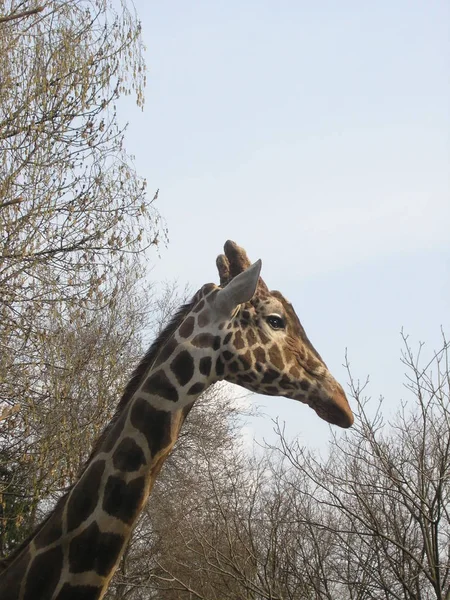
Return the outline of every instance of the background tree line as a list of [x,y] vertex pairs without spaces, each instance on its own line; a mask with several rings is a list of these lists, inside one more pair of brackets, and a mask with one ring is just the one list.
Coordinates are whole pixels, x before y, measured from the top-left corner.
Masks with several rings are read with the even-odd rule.
[[[112,413],[128,376],[143,350],[150,332],[156,333],[181,300],[179,292],[169,287],[158,297],[145,283],[144,252],[156,246],[167,234],[155,204],[158,194],[147,194],[145,181],[136,172],[124,145],[124,133],[115,108],[121,96],[133,93],[141,106],[144,99],[145,70],[138,19],[127,4],[97,0],[75,0],[46,2],[0,1],[0,400],[0,556],[5,556],[23,539],[76,477],[92,445]],[[450,435],[448,343],[445,339],[431,363],[423,365],[404,339],[409,398],[392,422],[384,422],[382,408],[364,396],[366,388],[349,379],[357,420],[351,431],[333,439],[326,457],[320,457],[278,431],[279,444],[250,453],[239,438],[240,412],[226,388],[216,387],[198,402],[140,520],[108,594],[109,599],[307,600],[312,599],[450,599],[449,451]]]

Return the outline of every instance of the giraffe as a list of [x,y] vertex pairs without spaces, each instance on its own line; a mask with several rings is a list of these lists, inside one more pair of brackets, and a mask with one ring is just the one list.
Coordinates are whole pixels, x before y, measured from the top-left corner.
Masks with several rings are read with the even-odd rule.
[[216,381],[225,380],[263,394],[288,397],[309,404],[322,419],[341,427],[351,427],[353,416],[344,392],[310,342],[291,304],[277,291],[270,291],[260,276],[261,260],[251,265],[245,250],[228,240],[216,261],[221,285],[206,284],[179,310],[142,359],[125,389],[114,416],[98,440],[78,480],[34,533],[5,561],[0,576],[0,600],[97,600],[102,598],[117,567],[138,516],[146,503],[158,473],[176,441],[181,427],[197,397]]

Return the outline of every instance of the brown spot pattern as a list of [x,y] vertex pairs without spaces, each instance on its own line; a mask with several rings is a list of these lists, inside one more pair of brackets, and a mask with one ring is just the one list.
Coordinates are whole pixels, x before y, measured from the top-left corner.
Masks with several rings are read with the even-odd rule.
[[268,343],[270,340],[266,334],[261,330],[258,330],[259,337],[261,341],[264,345]]
[[265,393],[271,395],[277,395],[279,392],[278,388],[274,386],[267,386],[265,389]]
[[237,357],[240,363],[240,368],[239,370],[243,371],[247,371],[249,368],[249,364],[245,359],[244,357],[240,356]]
[[69,532],[76,528],[87,519],[96,507],[99,500],[99,490],[102,477],[105,467],[105,460],[99,460],[89,465],[87,469],[78,483],[73,489],[68,500],[67,517],[67,528]]
[[217,377],[222,377],[224,373],[224,364],[220,357],[221,356],[219,356],[216,361],[215,369]]
[[291,389],[294,387],[289,378],[285,375],[283,375],[280,380],[278,384],[282,389]]
[[122,431],[126,422],[125,413],[120,413],[122,414],[118,415],[115,421],[116,422],[112,421],[108,427],[108,431],[105,437],[105,440],[102,445],[102,450],[105,452],[110,452],[114,446]]
[[236,377],[239,382],[243,384],[250,383],[252,383],[255,379],[255,378],[254,374],[250,373],[238,373]]
[[230,333],[227,333],[223,341],[223,345],[227,345],[230,341],[232,337],[232,332],[228,332]]
[[159,355],[155,363],[155,367],[165,362],[173,353],[178,346],[178,343],[173,336],[166,343],[161,350]]
[[121,535],[110,533],[101,533],[97,524],[94,522],[77,536],[71,540],[69,548],[69,559],[70,571],[73,573],[82,573],[86,571],[93,570],[101,576],[105,576],[111,571],[117,560],[125,539]]
[[199,369],[201,374],[205,376],[209,376],[211,370],[212,364],[212,358],[208,356],[200,359],[199,364]]
[[269,353],[269,357],[272,364],[281,371],[284,367],[283,359],[282,358],[281,353],[277,345],[274,345],[270,348]]
[[199,301],[199,302],[193,310],[194,313],[198,313],[202,310],[205,305],[205,303],[204,299],[203,299]]
[[194,329],[195,321],[194,317],[190,316],[184,321],[178,331],[179,335],[183,338],[189,338],[192,333]]
[[177,402],[179,398],[177,389],[172,385],[163,370],[158,370],[157,372],[150,376],[144,384],[143,391],[151,394],[155,394],[165,399],[175,402]]
[[255,332],[251,329],[249,329],[246,335],[249,346],[252,346],[258,342]]
[[292,361],[293,357],[293,356],[292,352],[288,346],[285,346],[283,350],[285,362],[288,364]]
[[[211,292],[206,299],[207,303],[211,305],[214,303],[215,299],[216,296],[219,290],[217,289]],[[214,284],[211,284],[212,287],[214,287]]]
[[197,322],[199,327],[204,327],[210,323],[210,317],[208,312],[207,311],[203,311],[203,312],[199,314]]
[[58,503],[54,512],[52,513],[47,521],[34,539],[34,543],[37,549],[40,549],[51,544],[60,538],[62,534],[62,517],[67,497],[61,499]]
[[239,365],[236,361],[232,361],[228,366],[230,372],[233,373],[237,373],[240,369]]
[[168,446],[171,440],[170,436],[171,420],[171,413],[155,409],[143,398],[138,398],[134,403],[131,413],[130,418],[132,425],[146,436],[149,448],[153,456],[162,449]]
[[186,385],[192,378],[194,374],[194,361],[192,356],[187,350],[183,350],[177,355],[171,363],[170,367],[172,371],[175,375],[179,384],[182,386]]
[[139,477],[127,483],[120,477],[114,476],[110,476],[107,481],[103,499],[103,509],[109,514],[128,524],[132,524],[139,509],[144,496],[145,481],[144,477]]
[[297,379],[300,377],[300,373],[299,369],[295,366],[292,366],[289,371],[289,372],[293,377]]
[[206,348],[213,347],[215,344],[216,337],[209,333],[200,333],[193,338],[191,342],[193,346],[200,348]]
[[260,347],[257,348],[253,350],[253,354],[255,358],[258,362],[263,363],[266,361],[266,355],[264,349]]
[[262,381],[263,384],[267,384],[265,383],[271,384],[278,377],[279,373],[273,369],[268,368],[264,374]]
[[8,595],[6,600],[17,600],[19,597],[20,588],[23,580],[23,575],[26,571],[30,560],[30,552],[27,547],[13,562],[10,566],[7,571],[2,572],[0,588],[2,593],[7,590]]
[[320,365],[320,363],[310,355],[309,355],[306,362],[307,366],[307,368],[311,371],[315,371]]
[[243,349],[245,346],[245,342],[244,342],[242,334],[240,330],[239,330],[235,332],[234,341],[234,345],[236,349]]
[[132,438],[126,436],[120,443],[113,455],[113,463],[115,468],[120,471],[131,472],[138,470],[142,466],[146,464],[145,456],[142,450]]
[[63,564],[63,552],[61,547],[56,547],[36,556],[33,561],[27,577],[27,582],[24,596],[24,600],[51,599],[54,591],[59,581],[61,571]]
[[205,386],[203,383],[197,382],[199,383],[196,383],[189,388],[188,393],[190,395],[198,394],[202,392],[205,388]]

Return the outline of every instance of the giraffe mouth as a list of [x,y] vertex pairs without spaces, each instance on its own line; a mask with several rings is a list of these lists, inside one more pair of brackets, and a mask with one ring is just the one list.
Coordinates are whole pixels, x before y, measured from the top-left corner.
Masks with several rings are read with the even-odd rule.
[[354,416],[350,407],[345,393],[340,384],[334,381],[331,385],[327,382],[327,387],[313,388],[309,393],[306,391],[299,391],[295,385],[284,381],[281,388],[272,384],[267,384],[261,391],[261,385],[253,385],[249,383],[244,386],[253,391],[273,396],[280,395],[299,401],[308,405],[314,410],[320,418],[331,424],[344,428],[348,428],[352,426],[354,422]]
[[317,394],[313,394],[307,399],[307,403],[313,408],[320,418],[331,424],[344,428],[348,428],[352,426],[354,421],[354,416],[349,405],[347,398],[342,388],[338,385],[332,393],[326,396],[320,396]]

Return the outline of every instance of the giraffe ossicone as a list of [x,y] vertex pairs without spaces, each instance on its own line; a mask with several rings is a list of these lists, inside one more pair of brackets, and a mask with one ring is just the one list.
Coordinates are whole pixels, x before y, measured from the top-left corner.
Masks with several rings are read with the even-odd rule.
[[198,396],[216,381],[225,380],[263,394],[288,397],[309,404],[324,421],[343,427],[351,427],[353,415],[343,390],[309,340],[291,304],[278,291],[270,291],[260,276],[261,260],[251,265],[245,250],[228,240],[217,262],[221,286],[206,284],[196,293],[191,302],[181,308],[162,332],[139,364],[125,389],[114,416],[97,442],[78,480],[44,521],[14,553],[0,564],[0,600],[97,600],[103,597],[131,534],[132,527],[146,502],[163,463],[176,441],[183,422]]
[[263,261],[259,260],[252,265],[237,275],[231,282],[218,292],[216,299],[216,310],[218,316],[230,317],[233,310],[239,305],[247,302],[251,300],[255,294]]

